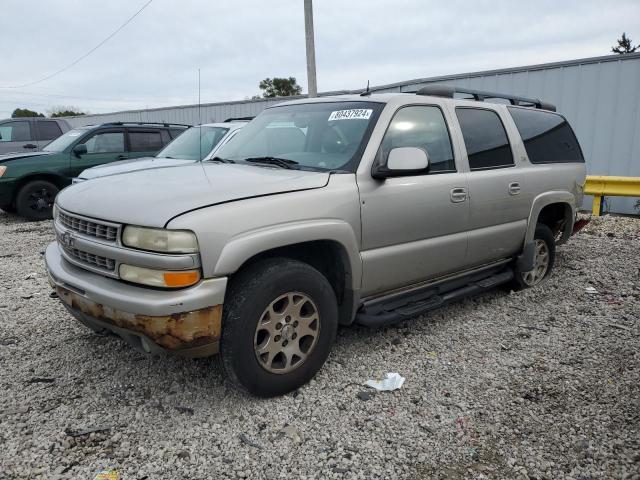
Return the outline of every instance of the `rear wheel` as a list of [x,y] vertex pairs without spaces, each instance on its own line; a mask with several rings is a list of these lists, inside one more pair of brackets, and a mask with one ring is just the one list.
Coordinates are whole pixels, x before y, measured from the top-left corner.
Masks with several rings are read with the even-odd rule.
[[553,267],[555,258],[555,240],[552,231],[545,224],[537,224],[534,236],[534,269],[527,271],[520,271],[516,268],[514,279],[514,288],[519,289],[528,288],[537,285],[545,279],[550,273]]
[[58,187],[49,181],[41,180],[35,180],[24,185],[19,191],[16,197],[16,209],[19,215],[29,220],[38,221],[52,218],[52,210],[55,198],[59,191]]
[[227,294],[223,311],[223,324],[220,353],[223,367],[228,377],[235,383],[253,394],[261,396],[275,396],[297,389],[311,379],[326,361],[337,331],[337,301],[332,287],[324,276],[308,264],[285,258],[276,258],[260,262],[240,273],[233,281]]

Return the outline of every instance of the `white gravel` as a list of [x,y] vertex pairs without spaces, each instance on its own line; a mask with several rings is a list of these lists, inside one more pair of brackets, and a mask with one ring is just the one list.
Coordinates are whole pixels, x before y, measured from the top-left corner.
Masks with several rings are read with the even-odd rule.
[[[247,397],[225,384],[214,361],[141,356],[116,338],[95,336],[74,321],[49,293],[41,253],[53,236],[49,222],[25,223],[0,211],[0,478],[90,478],[99,469],[116,468],[124,479],[311,478],[526,478],[547,479],[640,478],[640,219],[603,217],[558,250],[556,271],[541,287],[514,294],[499,290],[377,332],[358,327],[340,330],[331,358],[313,382],[292,395],[266,400]],[[378,393],[362,384],[369,378],[383,377],[388,372],[398,372],[407,379],[400,391]],[[74,437],[85,429],[106,429]],[[600,293],[587,294],[589,285]]]

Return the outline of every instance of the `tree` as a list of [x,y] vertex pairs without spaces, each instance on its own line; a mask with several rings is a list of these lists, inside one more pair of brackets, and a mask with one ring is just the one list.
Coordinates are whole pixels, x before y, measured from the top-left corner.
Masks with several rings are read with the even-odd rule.
[[613,53],[621,54],[632,53],[636,51],[640,46],[640,45],[635,45],[637,46],[632,47],[632,43],[631,39],[627,37],[625,32],[623,32],[622,37],[617,40],[618,46],[611,47]]
[[263,92],[263,98],[284,97],[301,94],[302,90],[302,87],[298,85],[294,77],[284,78],[280,78],[274,77],[273,79],[269,78],[266,78],[259,83],[259,87]]
[[85,112],[80,111],[79,107],[69,106],[57,106],[49,110],[48,113],[51,118],[86,115]]
[[17,108],[12,112],[11,118],[30,117],[43,117],[45,116],[41,113],[24,108],[25,109]]

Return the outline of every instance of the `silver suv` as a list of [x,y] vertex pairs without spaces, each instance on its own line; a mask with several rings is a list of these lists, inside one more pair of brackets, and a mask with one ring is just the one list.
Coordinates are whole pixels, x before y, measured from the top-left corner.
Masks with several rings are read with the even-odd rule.
[[70,314],[95,331],[111,331],[144,352],[165,352],[194,357],[219,353],[228,378],[255,395],[280,395],[297,388],[313,377],[327,359],[338,326],[356,323],[373,327],[412,318],[462,297],[504,284],[514,289],[535,286],[552,270],[556,243],[565,242],[572,233],[585,179],[585,165],[579,144],[568,122],[551,107],[537,100],[437,86],[424,88],[413,94],[352,95],[290,101],[267,109],[218,151],[212,161],[101,178],[67,188],[57,196],[54,225],[58,240],[46,249],[46,262],[52,284]]
[[3,120],[0,120],[0,154],[11,153],[21,153],[41,151],[46,145],[66,132],[70,130],[70,125],[66,120],[58,118],[53,119],[36,117],[22,117]]

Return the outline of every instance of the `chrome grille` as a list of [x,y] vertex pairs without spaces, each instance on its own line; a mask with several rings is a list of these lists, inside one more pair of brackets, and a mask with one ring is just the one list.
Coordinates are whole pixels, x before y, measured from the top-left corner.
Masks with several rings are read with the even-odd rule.
[[66,246],[63,246],[65,252],[74,258],[81,262],[89,265],[95,267],[108,271],[112,272],[115,270],[116,260],[105,257],[93,254],[73,248],[70,248]]
[[85,219],[59,211],[58,215],[58,219],[62,225],[69,229],[88,236],[115,242],[118,235],[118,228],[114,226],[108,225],[95,221]]

